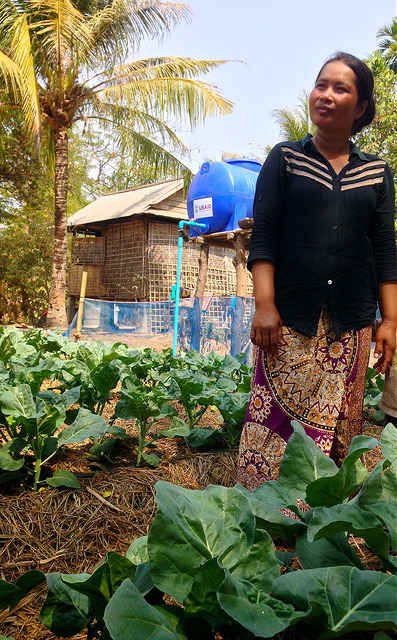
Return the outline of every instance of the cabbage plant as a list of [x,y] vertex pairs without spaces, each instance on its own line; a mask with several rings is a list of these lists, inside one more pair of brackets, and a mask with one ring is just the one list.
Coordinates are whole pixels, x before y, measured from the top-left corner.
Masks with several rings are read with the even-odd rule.
[[[384,637],[380,630],[397,632],[396,592],[397,588],[397,525],[395,516],[397,504],[397,430],[389,423],[380,436],[383,458],[369,474],[361,462],[361,455],[379,443],[373,438],[358,436],[353,439],[347,456],[340,469],[317,447],[298,423],[294,423],[294,432],[288,442],[277,482],[271,481],[249,493],[240,485],[230,488],[209,485],[204,491],[190,490],[161,481],[156,484],[157,513],[148,535],[132,542],[125,556],[109,552],[104,562],[93,574],[44,574],[35,570],[26,573],[13,585],[0,580],[0,596],[4,607],[13,607],[37,584],[46,582],[48,591],[39,618],[56,635],[70,637],[87,628],[87,639],[124,640],[147,638],[154,640],[199,640],[214,638],[216,634],[232,640],[273,638],[290,627],[298,640],[353,637],[356,632],[372,632],[377,640]],[[352,535],[362,537],[383,565],[383,570],[368,570],[362,564],[350,541]],[[274,541],[288,541],[291,552],[277,552]],[[290,565],[293,557],[298,559],[302,570]],[[163,601],[166,593],[174,604]]]

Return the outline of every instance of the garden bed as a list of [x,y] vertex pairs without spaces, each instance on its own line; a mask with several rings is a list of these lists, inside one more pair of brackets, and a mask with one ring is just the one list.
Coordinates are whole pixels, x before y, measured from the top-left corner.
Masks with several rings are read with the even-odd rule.
[[[124,555],[133,540],[148,533],[156,511],[154,486],[158,480],[165,480],[189,489],[204,489],[209,483],[232,487],[236,481],[237,451],[213,454],[188,451],[182,438],[160,440],[158,445],[161,462],[157,469],[136,469],[131,463],[132,450],[125,446],[116,455],[117,467],[96,471],[94,477],[80,478],[81,488],[77,490],[45,488],[37,492],[20,490],[10,495],[0,496],[1,522],[0,526],[1,552],[1,579],[14,581],[29,569],[37,568],[46,573],[55,572],[70,573],[93,572],[108,551],[115,551]],[[0,613],[0,634],[22,640],[53,640],[57,638],[40,623],[39,614],[45,595],[45,589],[39,587],[22,601],[14,611]],[[56,464],[78,474],[91,473],[96,465],[90,466],[86,455],[89,445],[66,446]],[[381,563],[360,538],[352,537],[351,542],[364,566],[369,569],[381,570]],[[371,470],[382,457],[378,447],[364,455],[366,467]],[[381,427],[367,423],[364,429],[364,435],[380,438]],[[74,637],[78,640],[87,638],[85,632]],[[216,425],[216,415],[209,419]],[[289,551],[288,547],[281,545],[281,549]],[[373,634],[368,632],[367,637],[372,638]]]
[[[117,355],[107,347],[78,348],[60,343],[59,363],[54,360],[59,337],[42,337],[30,336],[30,350],[6,337],[0,345],[0,357],[6,365],[0,373],[3,377],[2,430],[7,431],[20,421],[22,435],[25,423],[46,429],[43,434],[60,445],[40,469],[36,491],[31,491],[32,482],[28,475],[2,486],[0,532],[0,578],[12,584],[30,570],[38,570],[44,574],[65,573],[93,573],[101,567],[105,555],[110,552],[125,556],[131,542],[148,534],[156,513],[155,486],[158,481],[169,482],[168,489],[183,488],[191,490],[201,501],[201,491],[210,485],[235,487],[238,437],[244,415],[249,373],[237,360],[219,361],[210,355],[200,370],[202,359],[192,354],[178,362],[170,356],[152,355],[158,369],[152,367],[150,353],[136,361],[123,347]],[[25,596],[13,609],[0,612],[0,635],[18,640],[54,640],[58,637],[46,629],[39,620],[39,613],[47,590],[41,585]],[[73,428],[81,411],[110,430],[71,444],[63,442],[60,434]],[[348,540],[363,568],[376,572],[384,570],[380,557],[370,550],[366,541],[350,532]],[[27,440],[32,446],[30,453],[17,449],[13,459],[3,452],[3,469],[18,462],[18,455],[24,455],[24,469],[31,472],[35,463],[33,437]],[[365,436],[380,438],[383,428],[373,422],[377,389],[373,388],[373,402],[366,410]],[[61,470],[76,476],[81,487],[54,487],[47,484]],[[381,448],[374,441],[362,457],[365,466],[370,473],[382,458]],[[275,537],[276,550],[295,556],[288,568],[281,566],[281,572],[302,568],[293,548]],[[109,455],[93,455],[93,440],[101,447],[108,437],[117,439]],[[116,372],[119,382],[111,388],[102,382]],[[290,628],[273,638],[288,640],[295,638]],[[37,366],[34,348],[42,351],[47,360]],[[61,427],[54,427],[53,416],[69,416]],[[374,638],[374,632],[361,632],[348,638]],[[45,402],[48,419],[42,423],[35,413],[44,411]],[[142,428],[148,445],[152,441],[156,448],[142,447]],[[53,366],[57,373],[47,380],[43,374]],[[210,450],[203,451],[193,446],[197,439]],[[149,468],[154,450],[157,468]],[[73,636],[78,640],[87,638],[86,631]],[[162,402],[168,403],[164,414],[159,408]],[[143,405],[150,396],[149,414]],[[321,455],[315,446],[310,456]],[[140,425],[131,416],[141,415]],[[348,475],[356,468],[351,460]],[[61,384],[54,397],[54,384]],[[217,633],[216,640],[229,640]],[[80,384],[78,397],[73,389]],[[136,467],[142,453],[141,468]],[[13,348],[16,355],[11,365]],[[58,401],[67,397],[63,405]]]

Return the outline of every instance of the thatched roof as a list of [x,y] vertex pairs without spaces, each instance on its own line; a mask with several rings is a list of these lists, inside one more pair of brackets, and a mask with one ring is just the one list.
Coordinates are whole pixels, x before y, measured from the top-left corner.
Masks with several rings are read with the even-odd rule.
[[162,210],[161,203],[183,189],[184,179],[176,179],[109,194],[99,198],[68,218],[68,227],[75,227],[107,221],[117,221],[121,219],[144,214],[150,214],[171,219],[179,220],[187,216],[187,212],[182,217],[180,207],[174,211],[168,207]]

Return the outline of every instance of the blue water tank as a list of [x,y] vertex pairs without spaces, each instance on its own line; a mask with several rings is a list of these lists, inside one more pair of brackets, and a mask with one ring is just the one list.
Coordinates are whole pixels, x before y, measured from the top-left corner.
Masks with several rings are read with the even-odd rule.
[[230,231],[238,228],[238,221],[246,217],[253,217],[253,202],[258,174],[261,168],[261,164],[254,160],[242,158],[240,159],[232,159],[225,162],[207,162],[203,164],[200,170],[193,179],[187,194],[187,207],[189,219],[205,224],[205,229],[198,229],[190,228],[191,236],[203,235],[217,232]]

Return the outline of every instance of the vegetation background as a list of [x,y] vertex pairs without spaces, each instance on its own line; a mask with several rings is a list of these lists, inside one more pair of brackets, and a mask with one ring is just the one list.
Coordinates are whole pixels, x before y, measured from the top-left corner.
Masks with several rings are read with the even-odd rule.
[[[128,3],[121,3],[123,27],[115,29],[115,15],[107,15],[113,2],[61,2],[65,25],[60,27],[54,20],[57,2],[48,2],[46,16],[34,12],[37,3],[0,1],[1,28],[0,33],[1,110],[0,138],[0,322],[4,324],[19,322],[36,324],[50,303],[54,303],[54,290],[64,300],[67,259],[66,218],[102,194],[189,173],[188,168],[174,154],[188,151],[178,136],[177,116],[195,125],[206,115],[226,113],[232,106],[219,90],[195,78],[221,64],[222,60],[159,59],[133,63],[125,62],[129,54],[135,51],[144,37],[160,37],[189,16],[188,9],[166,11],[160,1],[149,0],[148,13],[132,22],[126,8]],[[376,83],[377,115],[372,125],[357,136],[357,143],[363,151],[379,154],[387,160],[393,173],[397,177],[397,22],[395,18],[392,23],[381,28],[377,33],[379,48],[366,60],[374,72]],[[73,92],[81,93],[88,84],[89,71],[94,79],[77,106],[73,103],[62,126],[67,132],[67,166],[60,172],[56,170],[54,143],[58,130],[50,121],[49,107],[62,99],[62,108],[69,104]],[[296,109],[280,108],[272,112],[282,138],[298,139],[311,129],[307,105],[307,93],[301,92]],[[81,64],[71,63],[77,45],[69,32],[76,19],[83,35],[88,28],[94,33],[98,21],[104,25],[103,41],[85,49]],[[47,22],[51,33],[52,44],[44,40],[47,53],[55,57],[48,67],[41,48]],[[254,141],[252,145],[255,155],[263,160],[267,152],[266,141]],[[54,42],[61,43],[65,49],[58,59],[54,51]],[[145,93],[140,89],[140,74],[147,75]],[[42,140],[40,153],[36,152],[39,132]],[[154,100],[162,113],[153,114]],[[62,313],[52,320],[59,324]],[[58,250],[54,255],[54,234]],[[101,94],[102,85],[110,90]],[[167,87],[159,93],[160,83]],[[64,194],[56,197],[56,189]]]

